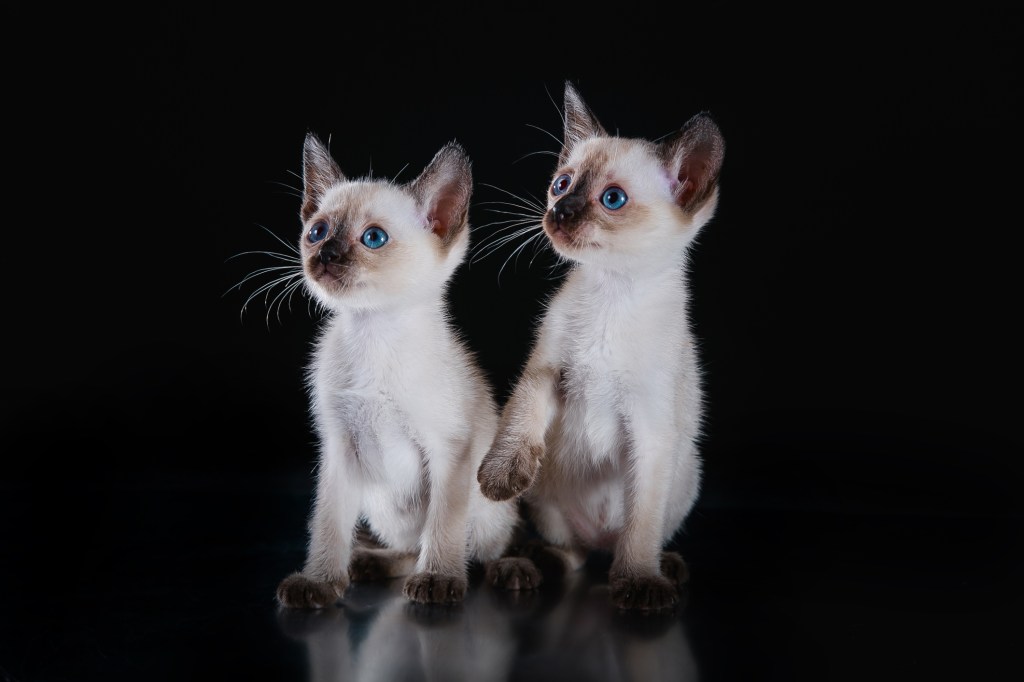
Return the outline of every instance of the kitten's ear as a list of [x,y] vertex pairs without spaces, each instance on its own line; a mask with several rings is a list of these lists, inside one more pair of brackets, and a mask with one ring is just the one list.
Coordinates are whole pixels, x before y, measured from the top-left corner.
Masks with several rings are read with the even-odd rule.
[[674,187],[675,200],[681,208],[692,215],[696,213],[714,193],[724,158],[725,144],[718,126],[705,112],[694,116],[672,137],[662,143],[660,149],[663,160],[670,176],[678,183]]
[[559,163],[564,165],[573,148],[579,143],[591,137],[608,135],[605,131],[572,84],[566,80],[564,95],[564,141]]
[[472,188],[472,175],[470,158],[457,142],[450,142],[437,152],[431,162],[409,186],[418,203],[426,212],[427,228],[440,237],[443,245],[449,246],[468,224],[468,212]]
[[338,183],[345,181],[345,177],[328,150],[318,138],[312,133],[307,133],[304,144],[303,153],[303,178],[304,188],[302,204],[300,213],[301,219],[305,223],[317,209],[321,200],[328,189]]

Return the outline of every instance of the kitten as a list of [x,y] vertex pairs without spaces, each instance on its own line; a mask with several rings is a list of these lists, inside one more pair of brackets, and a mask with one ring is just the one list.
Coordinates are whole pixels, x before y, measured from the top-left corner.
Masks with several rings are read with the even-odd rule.
[[[465,256],[469,241],[468,210],[473,183],[469,158],[455,142],[444,146],[416,179],[405,185],[370,179],[348,180],[316,135],[308,134],[304,145],[301,256],[305,286],[331,315],[320,335],[306,379],[321,449],[314,507],[309,526],[309,547],[304,569],[283,579],[276,596],[284,607],[322,607],[335,603],[352,580],[373,580],[408,575],[402,591],[411,600],[424,603],[460,602],[467,590],[467,560],[487,562],[492,584],[513,589],[538,584],[540,578],[528,560],[503,557],[519,519],[516,503],[485,500],[472,478],[495,434],[498,412],[485,380],[448,322],[443,298],[450,278]],[[365,522],[376,543],[354,543],[357,526]]]
[[533,351],[502,414],[497,438],[478,471],[478,481],[486,497],[502,501],[522,494],[543,539],[562,549],[571,569],[579,566],[589,549],[609,550],[614,553],[609,575],[612,602],[620,608],[654,610],[673,607],[678,598],[678,584],[686,579],[686,565],[677,553],[661,553],[695,503],[700,485],[700,462],[697,448],[702,399],[697,352],[688,324],[686,270],[688,248],[700,228],[710,220],[716,207],[725,144],[714,121],[699,113],[670,139],[661,143],[608,136],[571,84],[565,83],[564,146],[549,191],[542,227],[556,252],[573,263],[573,269],[547,307]]

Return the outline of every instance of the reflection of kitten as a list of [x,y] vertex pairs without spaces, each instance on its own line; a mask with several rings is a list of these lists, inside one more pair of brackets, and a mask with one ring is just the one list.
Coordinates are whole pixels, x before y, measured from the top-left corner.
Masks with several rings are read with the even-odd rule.
[[575,267],[548,307],[534,349],[501,418],[498,436],[477,474],[485,495],[499,501],[523,493],[543,537],[578,558],[584,550],[597,548],[615,551],[610,573],[611,601],[621,608],[657,609],[671,607],[677,601],[677,583],[685,578],[685,565],[677,554],[660,552],[684,520],[699,494],[700,464],[696,445],[701,417],[701,392],[696,350],[687,321],[686,261],[689,243],[714,212],[725,145],[716,125],[704,114],[693,117],[673,138],[661,143],[608,136],[572,86],[566,83],[564,145],[549,193],[543,228],[555,250]]
[[[404,187],[384,181],[346,179],[326,148],[311,134],[304,145],[303,232],[300,245],[306,288],[332,315],[319,338],[308,381],[321,449],[315,504],[310,524],[310,546],[304,570],[286,577],[276,592],[281,605],[296,607],[324,607],[341,597],[350,581],[392,577],[414,572],[403,585],[406,596],[417,602],[455,602],[464,598],[468,560],[498,561],[509,543],[518,516],[514,502],[494,502],[484,498],[471,478],[494,436],[497,412],[483,376],[448,324],[443,297],[449,279],[464,258],[469,241],[468,208],[472,187],[470,161],[454,142],[441,149],[420,176]],[[498,573],[513,588],[539,579],[528,560],[502,558]],[[358,521],[365,521],[382,547],[352,547]]]

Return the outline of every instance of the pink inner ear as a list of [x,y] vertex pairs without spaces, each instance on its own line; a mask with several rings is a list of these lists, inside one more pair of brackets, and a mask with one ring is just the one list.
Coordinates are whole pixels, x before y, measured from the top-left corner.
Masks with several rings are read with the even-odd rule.
[[443,239],[446,237],[450,229],[456,204],[456,198],[450,195],[442,195],[437,201],[428,215],[428,225],[429,229]]
[[696,191],[696,184],[688,178],[685,177],[680,180],[676,194],[679,205],[684,206],[692,199]]
[[447,231],[441,221],[433,217],[427,217],[427,228],[434,233],[443,239]]
[[708,170],[708,164],[704,161],[698,158],[692,158],[683,162],[679,170],[678,177],[678,187],[676,191],[677,203],[681,206],[685,208],[697,193],[701,177],[706,177]]

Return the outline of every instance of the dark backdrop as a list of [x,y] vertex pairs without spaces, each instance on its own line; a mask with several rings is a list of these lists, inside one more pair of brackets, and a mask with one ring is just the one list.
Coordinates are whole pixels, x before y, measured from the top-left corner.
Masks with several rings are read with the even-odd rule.
[[[706,477],[700,507],[1016,518],[1020,505],[1019,348],[1020,289],[1016,263],[1018,160],[1019,23],[982,10],[951,17],[839,12],[832,16],[770,12],[704,18],[680,8],[641,14],[624,5],[606,11],[550,6],[408,14],[383,5],[362,12],[169,10],[130,15],[63,15],[60,22],[15,9],[10,25],[21,41],[7,46],[9,70],[4,311],[4,491],[16,493],[5,530],[15,543],[9,566],[26,590],[65,573],[55,541],[70,542],[70,555],[87,554],[110,520],[133,514],[107,492],[124,487],[185,492],[158,515],[171,543],[191,490],[243,488],[261,481],[308,492],[315,453],[301,377],[318,321],[300,294],[269,310],[262,297],[242,305],[267,276],[234,286],[273,258],[240,252],[276,250],[298,238],[301,147],[307,130],[325,138],[346,174],[413,178],[445,141],[461,141],[475,168],[474,244],[487,237],[505,192],[542,197],[554,160],[536,151],[556,149],[563,81],[572,80],[607,129],[625,136],[659,138],[704,109],[717,119],[727,144],[719,209],[691,254],[692,322],[701,347],[707,400]],[[545,252],[508,261],[510,246],[459,271],[450,289],[454,317],[503,401],[525,357],[542,301],[559,283]]]

